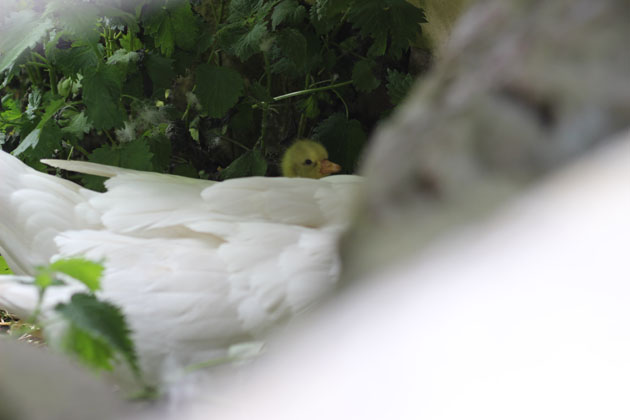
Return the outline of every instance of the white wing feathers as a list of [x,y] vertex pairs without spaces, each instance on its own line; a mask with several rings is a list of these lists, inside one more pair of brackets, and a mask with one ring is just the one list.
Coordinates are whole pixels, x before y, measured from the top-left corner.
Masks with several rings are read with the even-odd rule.
[[[80,256],[105,261],[106,268],[101,295],[122,307],[129,320],[145,363],[157,363],[173,349],[184,362],[193,362],[201,349],[218,350],[264,331],[279,320],[304,308],[334,286],[338,275],[337,238],[349,221],[352,204],[360,192],[362,180],[354,176],[334,176],[320,180],[254,177],[230,180],[219,183],[110,167],[82,162],[44,161],[57,167],[110,177],[106,182],[107,193],[94,193],[69,182],[30,169],[9,155],[0,152],[0,250],[17,272],[29,273],[33,263],[42,264],[59,257]],[[66,300],[70,293],[59,291],[58,300]],[[0,286],[0,295],[9,290]]]
[[[0,251],[16,274],[31,274],[35,266],[48,263],[51,256],[56,253],[54,238],[58,233],[66,230],[87,228],[91,226],[89,216],[93,214],[85,207],[87,200],[97,194],[68,181],[47,175],[32,169],[11,155],[0,152]],[[77,210],[81,205],[85,206],[82,212]]]

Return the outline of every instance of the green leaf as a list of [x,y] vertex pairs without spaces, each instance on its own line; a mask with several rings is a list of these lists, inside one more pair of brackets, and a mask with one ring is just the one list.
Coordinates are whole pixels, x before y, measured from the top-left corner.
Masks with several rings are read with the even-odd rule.
[[408,48],[411,42],[417,38],[421,31],[419,24],[426,21],[423,10],[413,5],[406,0],[373,0],[364,2],[357,2],[349,9],[348,18],[355,28],[359,29],[363,35],[373,38],[374,43],[370,50],[370,54],[374,56],[384,55],[389,38],[389,53],[395,58],[399,58],[404,50]]
[[97,52],[99,51],[98,46],[96,49],[86,43],[81,41],[76,41],[70,48],[66,49],[53,48],[47,53],[47,57],[51,60],[53,64],[59,67],[65,75],[70,76],[87,71],[96,67],[102,62]]
[[66,127],[62,128],[62,132],[71,134],[79,139],[82,139],[84,135],[88,133],[93,128],[87,117],[83,111],[75,114],[70,118],[70,123]]
[[320,142],[327,148],[331,160],[341,165],[345,173],[350,173],[354,172],[361,151],[366,142],[367,137],[359,121],[353,119],[349,120],[342,113],[338,113],[332,115],[321,123],[315,128],[313,137]]
[[139,50],[143,48],[143,44],[137,36],[137,34],[131,31],[129,31],[121,37],[119,42],[122,47],[128,51],[135,51]]
[[[121,167],[140,170],[153,170],[152,160],[153,154],[144,139],[139,139],[130,142],[115,146],[107,145],[96,149],[89,155],[88,160],[92,162]],[[101,191],[103,190],[103,178],[91,175],[83,175],[82,180],[85,186],[88,188]]]
[[229,68],[213,66],[206,64],[202,64],[197,69],[196,75],[197,89],[197,96],[201,104],[211,117],[218,118],[224,116],[227,111],[238,102],[239,98],[242,94],[244,86],[243,79],[239,73]]
[[192,12],[189,2],[179,2],[177,7],[172,8],[166,7],[154,11],[145,18],[145,32],[153,37],[155,44],[164,56],[169,57],[173,54],[176,45],[181,48],[187,50],[192,50],[196,45],[197,38],[199,33],[199,27],[198,20]]
[[233,45],[233,50],[236,56],[240,58],[244,62],[254,54],[261,51],[261,46],[268,33],[265,22],[258,22],[251,29],[246,31],[239,37],[235,41]]
[[0,128],[4,128],[16,123],[21,119],[23,114],[17,101],[8,96],[2,99],[2,106],[3,110],[0,114]]
[[177,46],[185,50],[193,50],[197,42],[200,30],[200,23],[197,17],[193,14],[189,1],[177,3],[181,5],[172,10],[171,14],[171,18],[174,28],[176,28],[175,37],[175,41]]
[[12,274],[12,272],[8,266],[8,265],[5,260],[1,255],[0,258],[0,275],[8,274]]
[[86,72],[82,81],[83,85],[83,100],[86,106],[86,114],[96,129],[106,129],[115,128],[121,126],[125,117],[125,112],[121,109],[120,98],[122,87],[122,83],[116,70],[109,66],[99,66]]
[[53,263],[49,266],[50,270],[68,275],[86,285],[90,291],[94,292],[100,289],[100,280],[104,271],[104,268],[102,264],[87,260],[83,258],[70,258],[66,259],[61,259]]
[[103,339],[97,336],[92,335],[72,324],[71,324],[65,333],[62,343],[62,348],[68,353],[74,355],[84,364],[89,367],[99,370],[111,371],[113,369],[112,362],[115,358],[115,354],[111,346]]
[[276,30],[277,26],[283,23],[296,24],[302,21],[306,14],[306,10],[303,6],[298,4],[297,0],[284,0],[275,6],[271,18],[272,26],[272,30]]
[[403,100],[411,88],[414,80],[410,74],[388,69],[387,72],[387,90],[392,104],[397,105]]
[[[14,156],[18,156],[26,150],[30,148],[36,149],[40,142],[40,138],[42,133],[42,129],[46,126],[49,121],[65,103],[65,99],[58,99],[48,104],[44,114],[34,130],[33,129],[12,153]],[[51,131],[53,126],[48,127]],[[57,135],[52,137],[56,139]],[[51,136],[46,138],[51,139]]]
[[133,342],[130,337],[130,330],[122,313],[119,308],[107,302],[100,301],[93,295],[79,293],[73,295],[70,302],[66,304],[62,303],[55,306],[55,311],[70,323],[71,327],[65,340],[66,348],[76,354],[83,360],[94,366],[106,368],[110,367],[115,353],[120,354],[136,374],[140,372],[136,353]]
[[256,150],[246,152],[234,161],[226,168],[221,172],[220,176],[222,180],[249,176],[265,176],[267,169],[267,162],[260,150]]
[[363,92],[369,92],[377,88],[380,84],[380,80],[373,75],[372,68],[372,62],[368,60],[361,60],[354,65],[352,75],[353,83],[357,90]]
[[0,21],[0,32],[2,35],[0,38],[0,73],[4,71],[15,63],[19,56],[26,50],[33,47],[53,28],[54,24],[51,20],[32,10],[25,9],[15,13],[10,14],[4,18],[4,21]]

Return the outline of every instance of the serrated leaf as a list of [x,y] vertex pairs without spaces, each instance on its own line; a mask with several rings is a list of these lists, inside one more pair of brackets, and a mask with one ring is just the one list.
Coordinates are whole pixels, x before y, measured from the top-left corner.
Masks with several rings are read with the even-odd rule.
[[354,65],[352,75],[353,83],[355,87],[358,91],[365,92],[369,92],[377,88],[380,84],[380,80],[374,76],[371,68],[373,63],[368,60],[361,60]]
[[9,14],[0,25],[0,32],[2,35],[0,38],[0,74],[12,65],[24,51],[35,46],[54,26],[53,21],[29,9]]
[[226,168],[221,172],[220,176],[222,180],[250,176],[265,176],[267,169],[267,162],[262,153],[258,150],[254,150],[246,152],[234,161]]
[[387,74],[387,90],[392,104],[397,105],[403,100],[411,88],[414,80],[410,74],[388,69]]
[[82,81],[83,87],[83,101],[86,106],[86,114],[96,129],[106,129],[115,128],[121,126],[125,118],[125,114],[121,107],[120,98],[122,87],[122,82],[119,75],[114,68],[107,66],[100,66],[86,72]]
[[[65,99],[58,99],[48,104],[44,114],[34,130],[33,129],[12,153],[14,156],[18,156],[26,150],[30,148],[34,149],[38,147],[42,135],[42,131],[49,121],[60,108],[65,105]],[[50,132],[48,137],[45,138],[51,139],[51,142],[55,142],[57,136],[50,137]],[[48,129],[53,131],[53,126],[49,126]]]
[[266,24],[263,22],[258,22],[250,29],[242,33],[235,41],[233,45],[233,49],[236,56],[240,58],[243,62],[248,59],[254,54],[261,51],[261,46],[265,37],[267,36]]
[[277,26],[285,22],[295,24],[303,20],[306,14],[306,9],[295,0],[283,0],[274,7],[271,18],[272,26],[272,30],[276,30]]
[[81,41],[77,41],[69,48],[65,49],[55,48],[51,48],[47,54],[52,63],[59,67],[65,75],[70,76],[95,68],[101,63],[99,56],[93,47]]
[[155,44],[164,56],[169,57],[173,54],[176,46],[186,50],[192,50],[196,45],[197,38],[199,33],[199,27],[197,18],[192,12],[189,2],[178,2],[176,7],[165,7],[158,10],[154,9],[145,19],[145,32],[153,37]]
[[12,123],[16,123],[21,119],[23,114],[18,103],[13,98],[7,97],[8,98],[3,98],[2,105],[3,110],[0,114],[0,128],[4,128]]
[[196,93],[202,106],[211,117],[218,118],[222,117],[230,108],[236,104],[243,91],[244,84],[241,75],[234,70],[228,68],[202,64],[197,69],[196,75],[197,89]]
[[67,126],[62,128],[62,132],[71,134],[80,139],[92,129],[92,125],[83,111],[74,115],[70,118],[70,122]]
[[170,17],[164,9],[160,11],[152,14],[147,18],[144,26],[146,33],[152,37],[156,46],[165,57],[170,57],[175,49],[175,34],[176,28],[174,27]]
[[128,51],[135,51],[139,50],[143,48],[143,44],[136,34],[129,29],[128,32],[121,37],[119,41],[122,48],[126,49]]
[[120,354],[127,362],[136,375],[140,372],[135,348],[130,336],[130,330],[120,309],[108,302],[100,301],[93,295],[79,293],[73,295],[69,303],[62,303],[55,306],[55,311],[70,323],[71,327],[65,341],[67,348],[75,353],[84,360],[95,366],[105,367],[110,366],[115,352]]
[[384,55],[389,38],[389,52],[394,58],[399,58],[402,52],[409,47],[409,43],[417,38],[421,31],[419,24],[426,21],[423,10],[405,0],[374,0],[363,2],[355,2],[348,12],[348,19],[363,35],[373,37],[374,43],[370,49],[370,55],[375,56]]
[[104,271],[104,268],[102,264],[87,260],[83,258],[69,258],[65,259],[61,259],[49,265],[50,270],[68,275],[86,285],[90,291],[94,292],[100,289],[100,280]]

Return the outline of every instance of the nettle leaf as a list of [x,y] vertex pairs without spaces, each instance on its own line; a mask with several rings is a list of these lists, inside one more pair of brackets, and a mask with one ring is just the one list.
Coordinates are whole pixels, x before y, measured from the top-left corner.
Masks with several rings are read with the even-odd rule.
[[390,40],[389,52],[394,58],[399,58],[404,50],[409,47],[409,43],[417,38],[421,31],[419,24],[426,21],[424,11],[405,0],[374,0],[365,2],[355,2],[348,12],[348,19],[363,35],[372,37],[375,41],[369,52],[376,57],[385,53],[388,39]]
[[72,44],[71,48],[66,49],[52,48],[47,54],[47,58],[49,58],[55,66],[59,67],[65,75],[70,76],[96,67],[101,63],[101,59],[96,50],[90,45],[82,41],[77,41]]
[[[129,142],[114,146],[110,145],[103,146],[94,150],[88,157],[89,161],[108,165],[133,169],[149,171],[153,170],[152,159],[153,161],[153,154],[144,139],[139,139]],[[103,178],[91,175],[83,175],[82,180],[84,185],[88,188],[101,191],[104,190],[103,183]]]
[[266,14],[271,6],[263,0],[230,0],[228,22],[240,22],[246,20],[258,11],[262,11]]
[[149,14],[145,19],[145,31],[153,38],[156,45],[164,56],[169,57],[173,54],[176,45],[181,48],[187,50],[192,50],[196,45],[197,38],[199,33],[199,23],[192,11],[189,2],[180,2],[178,7],[172,8],[166,7]]
[[128,32],[121,37],[119,41],[121,46],[128,51],[136,51],[145,47],[139,38],[138,38],[136,33],[128,29]]
[[249,59],[252,55],[261,51],[261,45],[268,34],[265,22],[258,22],[250,29],[243,32],[235,41],[232,47],[235,55],[243,61]]
[[152,37],[156,46],[165,57],[170,57],[174,51],[175,47],[175,34],[176,28],[174,28],[170,16],[164,12],[155,14],[145,23],[145,32]]
[[228,167],[221,171],[220,176],[222,180],[250,176],[264,176],[266,173],[268,164],[260,150],[251,150],[253,151],[248,151],[232,162]]
[[122,82],[118,73],[115,69],[109,66],[101,66],[90,69],[85,72],[82,82],[83,86],[83,101],[86,106],[86,113],[93,125],[95,129],[108,129],[118,127],[122,125],[126,115],[120,104],[120,99],[122,88]]
[[397,105],[404,99],[411,88],[413,84],[414,80],[412,75],[395,70],[387,69],[387,90],[392,104]]
[[79,139],[82,139],[84,135],[88,133],[93,127],[89,121],[87,116],[84,111],[74,114],[70,119],[70,121],[68,125],[62,128],[62,132],[71,134],[72,135]]
[[361,60],[354,65],[352,75],[353,83],[357,90],[363,92],[369,92],[377,88],[380,84],[380,80],[374,75],[372,71],[372,67],[373,63],[368,60]]
[[18,102],[10,97],[2,98],[2,106],[3,110],[0,114],[0,129],[4,128],[20,121],[23,115]]
[[344,173],[353,173],[355,169],[360,152],[366,143],[367,137],[359,121],[354,119],[348,120],[344,114],[338,113],[332,115],[322,122],[315,128],[313,137],[324,145],[327,149],[331,160],[341,165]]
[[283,0],[275,6],[271,17],[272,29],[273,31],[282,23],[296,24],[302,21],[306,15],[306,9],[295,0]]
[[[50,150],[54,150],[54,147],[58,145],[60,134],[59,129],[53,121],[52,124],[48,124],[53,116],[65,105],[65,99],[59,99],[49,103],[46,108],[44,114],[34,130],[33,129],[12,153],[14,156],[18,156],[26,150],[30,148],[34,149],[38,149],[38,155],[42,154],[42,149]],[[43,137],[45,144],[39,144]],[[43,131],[45,126],[48,130]]]
[[65,259],[61,259],[49,265],[49,269],[56,272],[65,274],[77,280],[86,285],[91,292],[100,290],[100,280],[104,271],[104,268],[102,264],[87,260],[83,258],[69,258]]
[[120,354],[136,374],[140,373],[136,352],[126,320],[119,308],[107,302],[101,301],[92,295],[80,293],[73,295],[69,303],[62,303],[55,306],[55,311],[71,324],[64,341],[65,348],[74,353],[85,362],[93,366],[110,369],[116,353]]
[[327,19],[331,19],[337,15],[344,13],[348,8],[354,0],[320,0],[316,2],[313,8],[316,12],[319,18],[324,20]]
[[193,13],[189,2],[180,2],[181,6],[172,10],[171,18],[173,25],[177,29],[175,36],[176,45],[185,50],[193,50],[196,45],[200,30],[200,23],[197,17]]
[[0,38],[0,73],[12,66],[24,51],[35,46],[54,26],[53,21],[32,10],[27,9],[14,13],[10,14],[4,18],[4,21],[0,21],[0,32],[2,35]]
[[197,89],[196,93],[199,100],[203,107],[210,116],[214,118],[219,118],[225,115],[228,110],[237,103],[239,98],[242,94],[244,86],[243,79],[239,73],[229,68],[213,66],[208,64],[202,64],[197,68],[196,77]]

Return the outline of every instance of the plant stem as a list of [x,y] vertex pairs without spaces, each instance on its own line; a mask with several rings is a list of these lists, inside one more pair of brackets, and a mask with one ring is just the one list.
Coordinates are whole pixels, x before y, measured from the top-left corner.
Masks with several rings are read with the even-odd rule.
[[278,101],[298,96],[305,95],[316,92],[334,89],[352,84],[354,81],[346,81],[339,83],[335,84],[317,88],[312,88],[293,92],[275,97],[273,99],[274,101]]

